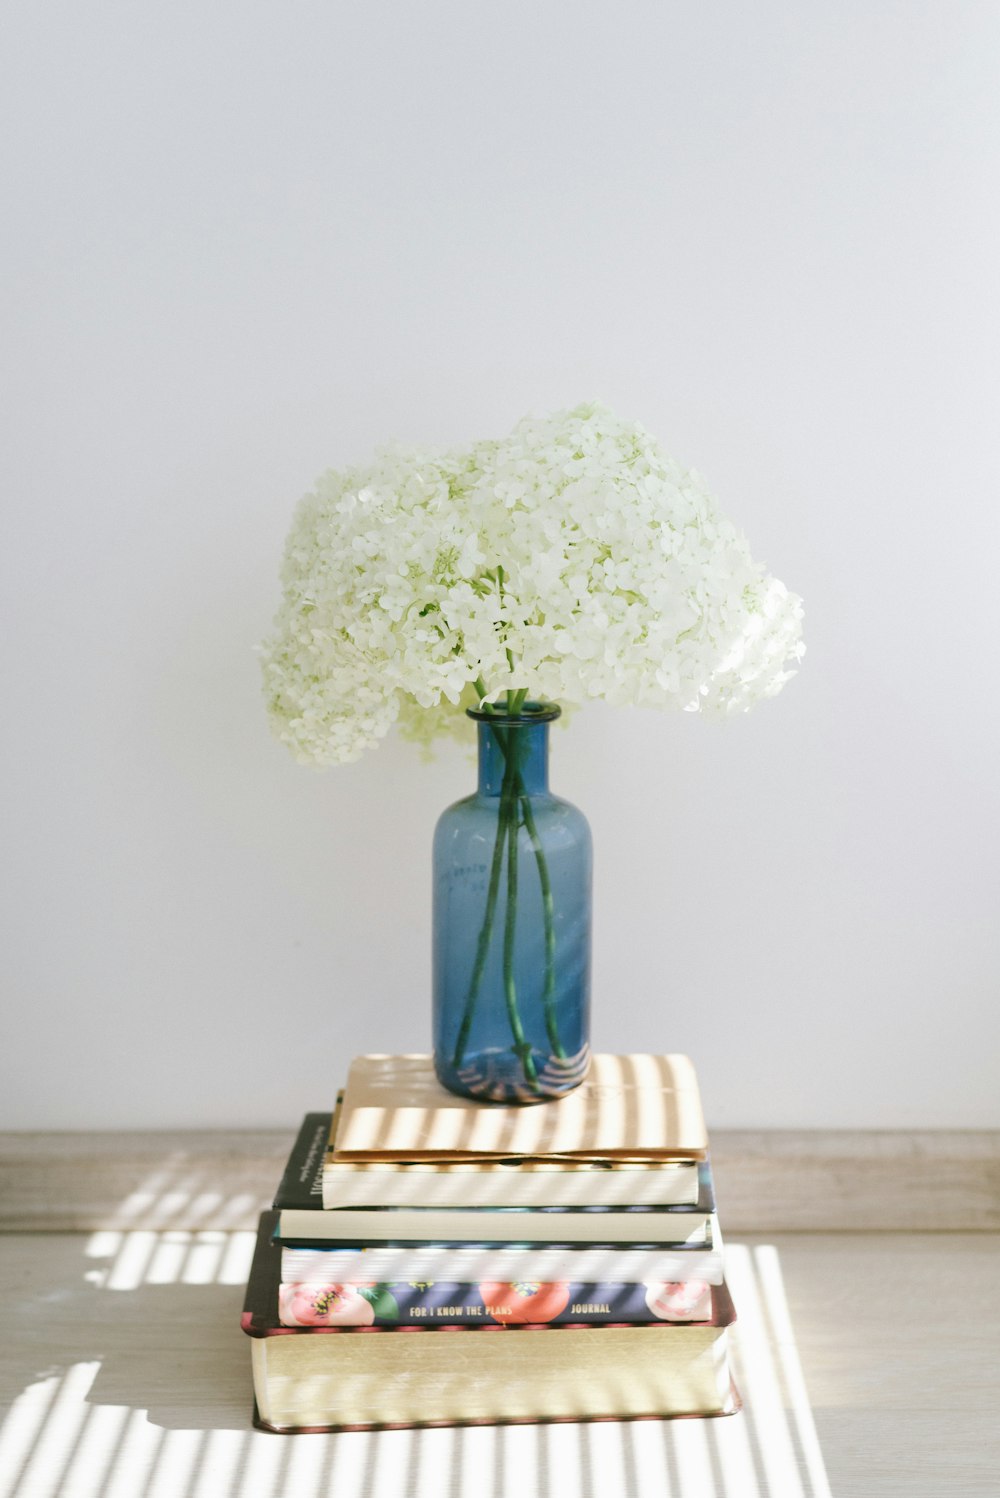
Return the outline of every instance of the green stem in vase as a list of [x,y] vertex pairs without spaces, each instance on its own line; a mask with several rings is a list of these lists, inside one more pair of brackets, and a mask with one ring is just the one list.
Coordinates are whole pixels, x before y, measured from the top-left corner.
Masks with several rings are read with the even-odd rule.
[[545,980],[543,992],[543,1006],[547,1033],[553,1053],[558,1059],[565,1059],[566,1053],[559,1036],[555,1008],[555,941],[554,902],[548,865],[522,778],[518,772],[517,779],[518,797],[524,824],[534,851],[542,895],[545,945]]
[[[504,852],[507,842],[508,825],[512,809],[516,812],[516,800],[511,763],[502,729],[494,725],[493,731],[502,753],[505,765],[499,804],[497,826],[483,919],[478,938],[473,968],[453,1056],[453,1064],[457,1070],[461,1066],[469,1039],[477,1001],[493,935]],[[486,688],[480,677],[474,683],[481,702],[486,694]]]
[[[514,963],[516,931],[518,870],[518,839],[519,825],[517,796],[512,796],[507,818],[507,891],[503,951],[503,972],[505,997],[509,1021],[514,1042],[512,1049],[519,1058],[526,1081],[533,1087],[537,1087],[537,1069],[531,1053],[531,1047],[525,1036],[518,1009]],[[508,771],[512,764],[516,764],[516,749],[508,737],[511,751],[508,761]],[[516,779],[516,769],[511,776],[512,782]]]
[[[546,963],[543,1001],[546,1029],[553,1054],[560,1059],[565,1059],[566,1053],[559,1036],[555,1008],[555,938],[554,905],[549,867],[519,768],[517,767],[515,789],[525,826],[532,844],[537,866],[542,897]],[[506,746],[500,733],[494,728],[494,734],[506,760]],[[482,700],[487,692],[481,678],[477,678],[476,687]],[[523,691],[519,694],[521,706],[527,694]]]
[[[559,1038],[554,1007],[555,975],[555,939],[553,899],[549,871],[518,762],[518,742],[511,727],[503,728],[500,721],[490,725],[505,765],[483,922],[478,939],[474,964],[452,1061],[457,1069],[463,1061],[494,929],[504,849],[507,848],[508,874],[503,957],[504,991],[514,1044],[512,1048],[520,1058],[525,1079],[533,1087],[537,1086],[537,1068],[523,1030],[518,1007],[514,963],[516,927],[518,817],[523,817],[536,860],[542,894],[546,957],[543,1003],[547,1033],[555,1056],[565,1058],[565,1051]],[[528,690],[508,691],[505,716],[509,719],[520,715]],[[481,705],[486,695],[486,685],[480,676],[474,683]]]
[[488,955],[493,932],[505,843],[507,822],[506,803],[509,798],[507,769],[505,769],[501,792],[496,835],[493,850],[483,921],[479,934],[473,969],[454,1052],[453,1063],[456,1069],[461,1065],[470,1033],[477,999]]

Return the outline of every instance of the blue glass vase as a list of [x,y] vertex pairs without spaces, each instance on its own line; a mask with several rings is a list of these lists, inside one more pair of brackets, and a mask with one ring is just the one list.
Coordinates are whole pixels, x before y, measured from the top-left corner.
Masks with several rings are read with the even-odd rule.
[[468,711],[478,726],[479,774],[477,792],[446,809],[436,826],[433,855],[433,1017],[435,1068],[440,1082],[454,1093],[487,1101],[528,1103],[561,1096],[582,1082],[589,1064],[592,850],[589,826],[581,811],[551,793],[548,786],[548,727],[561,711],[554,705],[525,703],[517,717],[485,709]]

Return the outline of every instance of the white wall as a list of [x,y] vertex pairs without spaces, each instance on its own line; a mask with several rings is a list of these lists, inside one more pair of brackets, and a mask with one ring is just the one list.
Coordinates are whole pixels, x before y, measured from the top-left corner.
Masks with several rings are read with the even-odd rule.
[[597,846],[595,1040],[600,1049],[686,1049],[698,1064],[711,1123],[721,1126],[1000,1126],[997,900],[997,314],[1000,9],[989,2],[687,5],[675,0],[266,4],[19,2],[8,8],[1,94],[6,146],[4,595],[5,1069],[0,1124],[22,1128],[292,1124],[328,1103],[356,1051],[429,1048],[429,838],[438,810],[471,787],[469,762],[447,749],[430,768],[398,741],[344,770],[305,771],[268,737],[253,650],[276,608],[278,557],[294,501],[322,468],[364,459],[384,438],[443,443],[505,432],[517,418],[597,396],[654,430],[682,462],[700,469],[761,558],[806,600],[807,659],[782,697],[723,729],[689,718],[588,710],[555,742],[554,786],[589,812]]

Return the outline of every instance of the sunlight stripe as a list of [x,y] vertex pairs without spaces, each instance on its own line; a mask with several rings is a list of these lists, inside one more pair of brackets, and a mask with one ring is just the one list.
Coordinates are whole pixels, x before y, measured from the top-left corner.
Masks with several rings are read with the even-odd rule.
[[0,1498],[8,1498],[46,1420],[51,1406],[61,1382],[60,1378],[53,1376],[33,1384],[14,1400],[0,1428]]
[[157,1244],[158,1234],[149,1230],[132,1230],[125,1234],[123,1244],[112,1266],[107,1282],[107,1289],[116,1291],[135,1290],[142,1282],[148,1265]]
[[163,1431],[149,1423],[145,1409],[134,1409],[130,1415],[121,1447],[114,1461],[111,1476],[106,1488],[101,1494],[101,1498],[133,1498],[146,1492],[146,1481],[162,1441]]
[[[762,1498],[750,1439],[750,1421],[746,1415],[737,1415],[731,1418],[720,1419],[713,1422],[711,1433],[720,1466],[726,1498]],[[772,1498],[767,1493],[763,1498]]]
[[625,1441],[631,1445],[633,1465],[637,1474],[638,1485],[637,1492],[650,1498],[671,1498],[671,1485],[665,1447],[662,1435],[662,1424],[654,1421],[632,1421],[625,1428]]
[[[324,1466],[332,1437],[318,1434],[297,1436],[293,1443],[285,1481],[285,1486],[291,1498],[319,1498],[319,1491],[324,1472]],[[218,1494],[206,1493],[203,1498],[218,1498]],[[333,1492],[328,1483],[325,1491]]]
[[693,1419],[684,1419],[671,1423],[671,1434],[677,1463],[679,1487],[679,1498],[720,1498],[715,1480],[705,1426],[706,1422]]
[[210,1432],[195,1473],[194,1484],[189,1490],[191,1498],[220,1498],[229,1493],[235,1479],[241,1457],[251,1437],[250,1431],[224,1430],[218,1429]]
[[187,1492],[188,1485],[196,1468],[200,1451],[204,1444],[206,1432],[199,1430],[182,1430],[174,1429],[167,1432],[158,1455],[150,1484],[144,1493],[144,1498],[175,1498]]
[[529,1425],[515,1425],[500,1428],[498,1444],[502,1452],[502,1467],[503,1477],[502,1498],[525,1498],[525,1473],[534,1470],[537,1443],[534,1430]]
[[[582,1455],[579,1437],[579,1427],[567,1424],[553,1424],[547,1427],[548,1435],[549,1473],[554,1482],[564,1487],[567,1494],[577,1495],[585,1491],[585,1479],[582,1469]],[[597,1497],[604,1498],[604,1494]]]
[[64,1375],[40,1437],[36,1437],[31,1456],[15,1492],[31,1493],[32,1498],[50,1498],[59,1491],[58,1484],[72,1455],[89,1407],[84,1402],[100,1366],[99,1361],[73,1364]]
[[158,1241],[145,1276],[145,1284],[173,1284],[177,1283],[190,1246],[191,1234],[180,1230],[167,1230],[158,1234]]
[[412,1498],[443,1498],[443,1494],[450,1493],[450,1478],[457,1445],[463,1434],[453,1428],[425,1429],[418,1432],[418,1444],[413,1453],[414,1478],[412,1482]]
[[60,1490],[68,1498],[101,1498],[112,1467],[115,1453],[123,1433],[130,1412],[127,1406],[91,1404],[81,1439]]
[[[459,1493],[475,1493],[484,1487],[484,1474],[494,1474],[502,1461],[502,1452],[499,1441],[500,1427],[467,1427],[462,1432],[462,1457],[460,1474]],[[489,1490],[489,1498],[495,1498],[492,1485]]]
[[409,1476],[415,1439],[419,1433],[412,1429],[382,1432],[376,1438],[378,1460],[366,1491],[366,1498],[398,1498],[402,1494],[410,1494]]
[[766,1493],[783,1498],[803,1498],[804,1490],[777,1370],[772,1357],[762,1301],[749,1250],[741,1245],[728,1247],[726,1261],[727,1277],[738,1312],[738,1357],[747,1405],[745,1414],[752,1426],[752,1437],[766,1480]]
[[[238,1498],[262,1498],[263,1494],[282,1493],[284,1487],[278,1485],[283,1465],[287,1463],[289,1453],[287,1449],[289,1442],[301,1439],[297,1436],[283,1439],[276,1436],[256,1431],[250,1435],[245,1464],[239,1477]],[[231,1498],[228,1492],[224,1498]]]
[[586,1424],[581,1427],[583,1453],[587,1471],[594,1493],[598,1495],[626,1492],[627,1469],[625,1461],[622,1423]]
[[122,1232],[117,1230],[99,1230],[89,1237],[84,1252],[86,1257],[105,1257],[110,1258],[117,1254],[121,1246],[124,1236]]
[[181,1282],[188,1285],[209,1284],[215,1281],[226,1245],[226,1235],[218,1230],[202,1230],[197,1233],[190,1249],[181,1274]]
[[255,1232],[248,1230],[237,1230],[230,1232],[217,1277],[217,1282],[221,1284],[245,1284],[249,1276],[256,1239]]
[[767,1312],[782,1368],[787,1392],[812,1490],[811,1498],[831,1498],[831,1492],[793,1331],[777,1250],[773,1245],[762,1245],[755,1250],[756,1265],[762,1288]]

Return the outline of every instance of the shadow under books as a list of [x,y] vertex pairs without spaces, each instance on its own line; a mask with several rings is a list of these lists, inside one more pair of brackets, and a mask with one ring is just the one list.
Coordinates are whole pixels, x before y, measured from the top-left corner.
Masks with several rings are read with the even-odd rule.
[[[79,1244],[68,1243],[54,1258],[51,1245],[46,1254],[46,1269],[60,1288],[43,1298],[34,1294],[25,1311],[38,1321],[31,1336],[32,1364],[21,1369],[21,1383],[63,1375],[80,1363],[100,1364],[85,1402],[145,1410],[151,1423],[167,1429],[248,1429],[252,1391],[245,1337],[239,1326],[244,1290],[237,1284],[141,1283],[127,1290],[110,1290],[86,1281],[87,1260],[81,1264]],[[13,1384],[9,1392],[15,1398],[22,1389]]]

